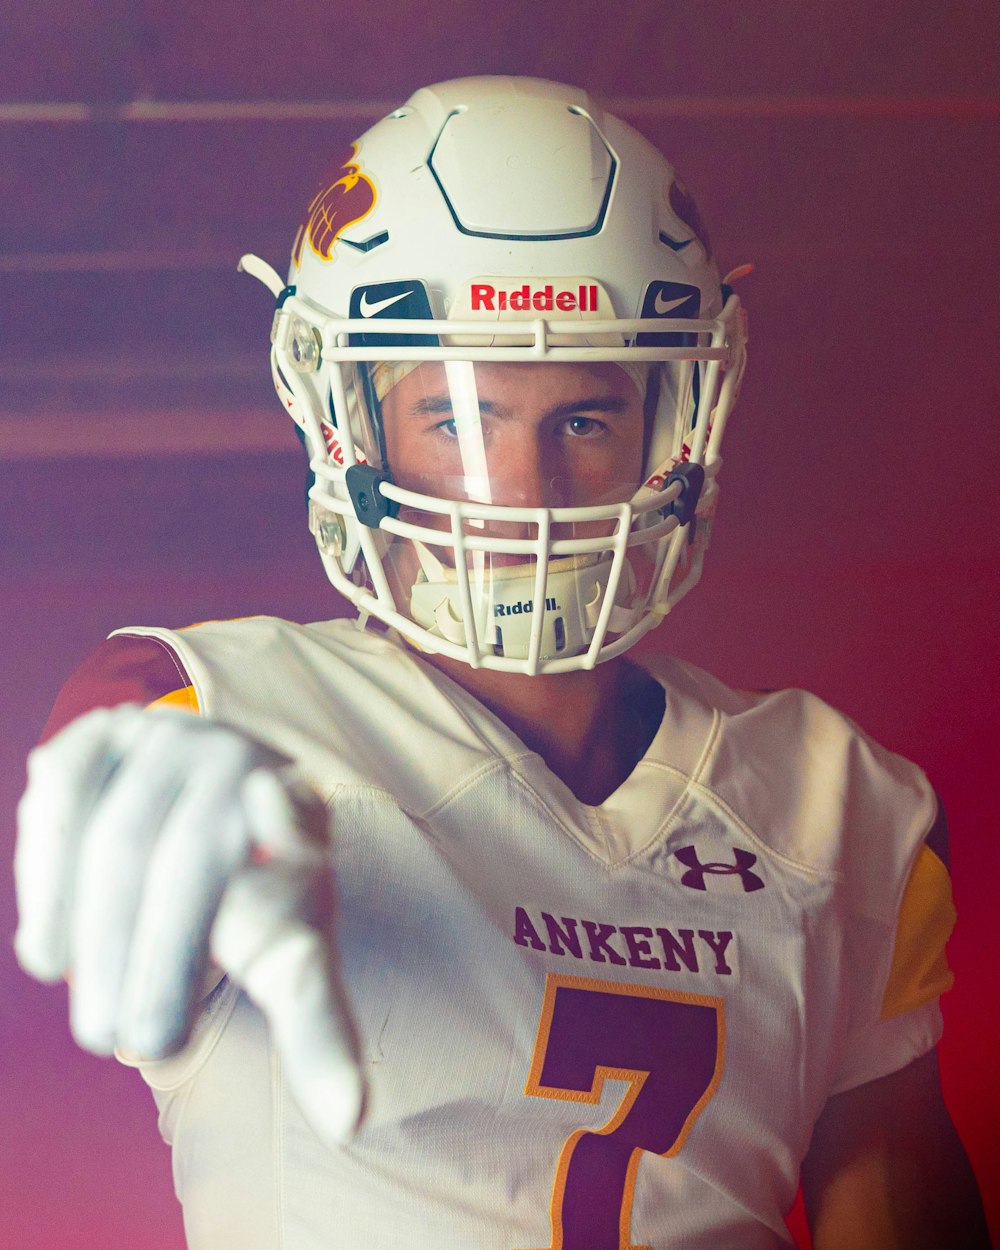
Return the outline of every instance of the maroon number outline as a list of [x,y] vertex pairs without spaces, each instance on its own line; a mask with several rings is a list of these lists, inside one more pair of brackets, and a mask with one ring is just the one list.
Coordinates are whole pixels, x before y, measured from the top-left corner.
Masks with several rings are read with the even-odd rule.
[[[711,1031],[715,1052],[709,1059],[710,1074],[705,1082],[696,1075],[694,1090],[685,1092],[683,1105],[674,1114],[675,1121],[683,1114],[683,1121],[666,1148],[652,1151],[668,1158],[680,1152],[694,1124],[718,1088],[722,1075],[725,1057],[725,1004],[722,998],[646,986],[550,973],[547,977],[533,1057],[525,1092],[529,1096],[593,1104],[600,1103],[605,1079],[620,1080],[629,1083],[621,1102],[606,1124],[596,1129],[576,1129],[562,1145],[556,1169],[551,1198],[551,1244],[544,1250],[583,1250],[565,1239],[563,1203],[577,1146],[586,1138],[609,1137],[621,1128],[628,1139],[628,1120],[653,1070],[600,1063],[596,1052],[585,1060],[588,1067],[593,1059],[593,1073],[589,1090],[544,1083],[546,1061],[550,1059],[557,1000],[561,990],[581,991],[602,996],[602,1009],[606,1011],[609,999],[615,998],[623,1037],[627,1029],[629,1009],[624,999],[658,1000],[661,1004],[665,1038],[669,1038],[670,1027],[690,1015],[693,1008],[712,1011],[714,1019]],[[630,1223],[639,1158],[650,1146],[639,1143],[632,1146],[622,1188],[618,1221],[618,1250],[650,1250],[631,1245]],[[651,1084],[642,1111],[648,1112],[650,1097],[663,1097],[664,1090]],[[589,1040],[577,1028],[570,1040],[577,1049]],[[669,1048],[663,1058],[671,1059]]]

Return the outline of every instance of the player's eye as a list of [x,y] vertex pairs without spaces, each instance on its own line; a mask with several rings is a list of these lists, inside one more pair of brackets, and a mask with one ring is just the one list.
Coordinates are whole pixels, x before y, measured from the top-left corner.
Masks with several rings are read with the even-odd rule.
[[564,429],[572,438],[583,438],[594,437],[606,430],[604,423],[593,418],[578,415],[570,418],[564,424]]
[[432,427],[434,432],[446,439],[453,440],[457,438],[457,430],[454,418],[451,418],[436,424]]

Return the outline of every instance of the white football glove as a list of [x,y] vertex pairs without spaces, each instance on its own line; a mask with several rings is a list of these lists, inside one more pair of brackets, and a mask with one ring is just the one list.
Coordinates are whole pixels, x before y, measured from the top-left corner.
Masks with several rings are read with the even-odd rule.
[[320,1135],[335,1143],[348,1139],[363,1117],[365,1092],[356,1030],[339,974],[332,926],[333,898],[325,813],[319,799],[297,781],[287,759],[236,730],[180,711],[128,705],[86,713],[29,756],[27,789],[19,807],[15,872],[20,918],[14,946],[23,969],[43,981],[70,980],[71,1030],[81,1047],[106,1055],[116,1047],[144,1058],[160,1058],[181,1048],[189,1035],[210,957],[244,989],[267,1017],[293,1091]]

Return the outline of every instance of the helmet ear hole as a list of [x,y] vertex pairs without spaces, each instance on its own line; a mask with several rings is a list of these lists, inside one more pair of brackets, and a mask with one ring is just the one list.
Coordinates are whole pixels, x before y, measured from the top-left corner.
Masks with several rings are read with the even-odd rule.
[[683,446],[688,436],[691,418],[691,392],[690,363],[683,361],[663,362],[655,372],[655,384],[651,384],[647,395],[646,454],[644,480],[657,473],[667,463],[681,458]]
[[374,434],[377,446],[377,451],[381,464],[388,469],[388,462],[381,405],[372,374],[372,370],[364,363],[358,365],[357,373],[360,378],[372,430]]
[[308,448],[304,429],[296,424],[294,428],[297,436],[307,454],[307,463],[305,487],[305,499],[307,507],[310,505],[310,493],[316,481],[316,476],[309,462]]
[[643,452],[643,464],[646,470],[644,477],[648,474],[650,467],[650,453],[656,416],[660,402],[662,379],[662,367],[656,367],[649,370],[643,413],[644,423]]
[[688,428],[693,429],[697,423],[700,405],[701,371],[701,366],[700,362],[696,361],[693,366],[692,385],[692,398],[691,417]]

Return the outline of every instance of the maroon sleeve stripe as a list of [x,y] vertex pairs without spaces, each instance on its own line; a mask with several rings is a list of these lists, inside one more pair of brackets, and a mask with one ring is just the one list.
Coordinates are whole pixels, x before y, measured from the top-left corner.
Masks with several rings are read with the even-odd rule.
[[106,639],[74,672],[60,692],[42,732],[40,742],[45,742],[66,725],[87,711],[100,707],[112,707],[127,701],[146,705],[192,683],[175,652],[163,642],[155,638],[123,635]]

